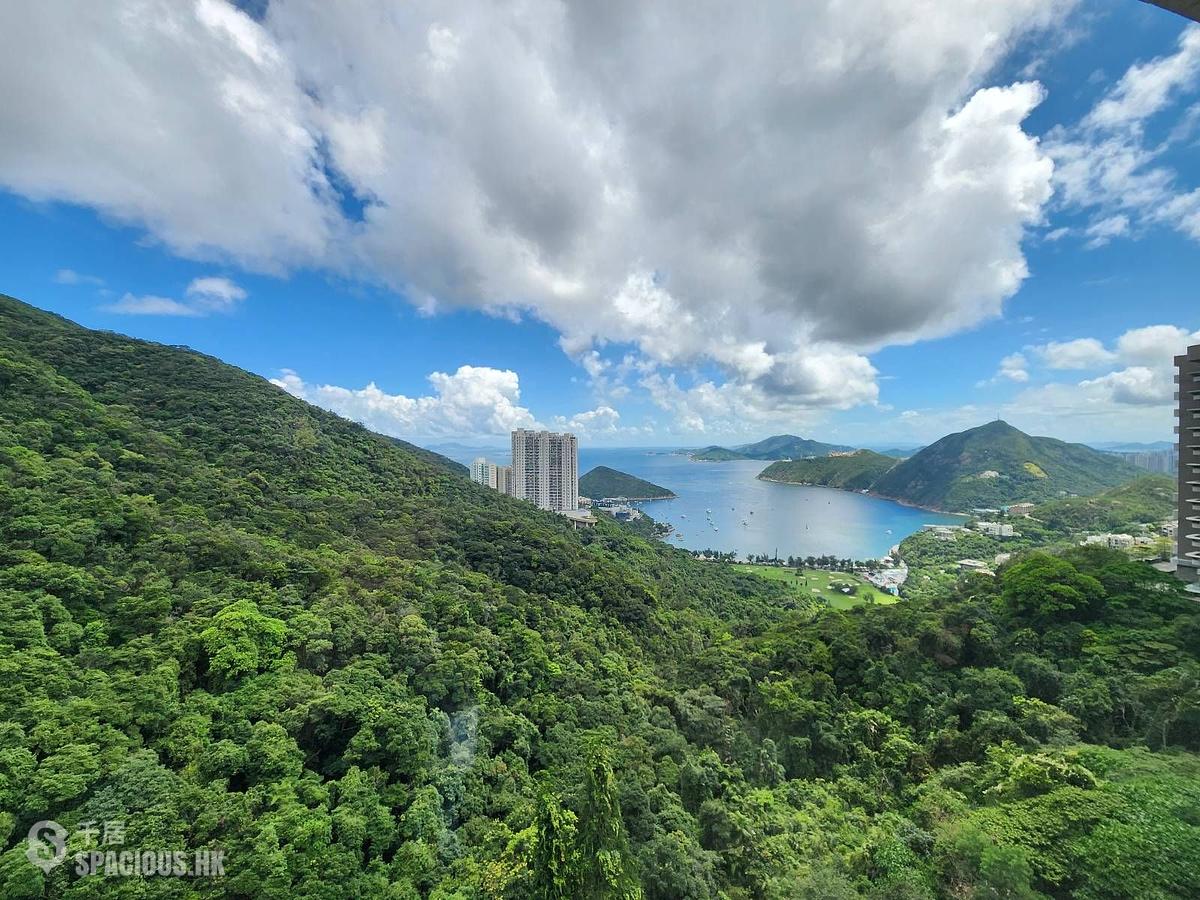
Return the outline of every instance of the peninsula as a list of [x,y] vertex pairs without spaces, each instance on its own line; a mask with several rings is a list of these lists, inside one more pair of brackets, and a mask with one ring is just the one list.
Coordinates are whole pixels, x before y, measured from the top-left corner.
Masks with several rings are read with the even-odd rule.
[[676,495],[668,489],[632,475],[604,466],[597,466],[579,478],[579,491],[581,495],[594,499],[649,500],[673,499]]

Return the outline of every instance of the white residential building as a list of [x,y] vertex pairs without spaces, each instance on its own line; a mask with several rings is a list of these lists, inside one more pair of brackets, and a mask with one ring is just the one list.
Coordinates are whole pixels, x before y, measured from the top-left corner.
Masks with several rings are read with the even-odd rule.
[[1107,533],[1087,536],[1082,543],[1086,546],[1097,545],[1116,550],[1127,550],[1133,548],[1136,542],[1134,536],[1127,534],[1117,534]]
[[574,434],[519,429],[512,432],[512,496],[532,502],[543,509],[559,512],[572,511],[578,509],[578,444]]
[[483,457],[478,457],[472,463],[470,467],[470,476],[471,480],[477,483],[494,488],[496,486],[495,473],[495,465]]
[[512,495],[512,467],[493,463],[482,457],[474,459],[470,467],[470,477],[472,481],[491,488],[508,495]]
[[990,536],[1003,538],[1016,536],[1013,526],[1010,524],[987,521],[978,521],[975,527],[981,533]]

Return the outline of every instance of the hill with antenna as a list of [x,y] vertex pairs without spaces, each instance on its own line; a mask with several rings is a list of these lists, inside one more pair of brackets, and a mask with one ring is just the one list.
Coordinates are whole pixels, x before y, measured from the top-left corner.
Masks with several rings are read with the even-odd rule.
[[984,507],[996,507],[1020,501],[1042,502],[1073,496],[1087,496],[1124,484],[1143,474],[1137,468],[1108,453],[1051,438],[1030,436],[999,419],[988,424],[947,436],[905,459],[897,460],[867,451],[789,462],[776,462],[760,473],[760,479],[861,490],[912,505],[955,512]]
[[1119,459],[1086,446],[1027,434],[1000,419],[978,427],[946,436],[886,472],[871,486],[872,493],[929,508],[960,511],[1021,501],[1041,502],[1066,496],[1094,494],[1132,480],[1141,474],[1136,468]]

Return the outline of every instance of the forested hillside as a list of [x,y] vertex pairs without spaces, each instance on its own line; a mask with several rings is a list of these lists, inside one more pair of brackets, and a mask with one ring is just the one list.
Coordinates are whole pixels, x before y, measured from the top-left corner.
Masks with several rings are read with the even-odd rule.
[[819,485],[855,491],[870,489],[883,474],[897,464],[897,459],[867,450],[858,450],[848,455],[830,456],[773,463],[756,476],[764,480],[792,483]]
[[[574,533],[558,517],[470,483],[440,462],[296,400],[261,379],[199,354],[90,331],[0,297],[0,896],[519,898],[1073,897],[1196,897],[1200,888],[1200,615],[1171,579],[1105,551],[1019,558],[995,578],[970,578],[930,601],[816,614],[789,589],[633,536],[602,519],[594,531]],[[82,879],[66,864],[45,875],[26,858],[25,833],[36,820],[126,822],[126,847],[226,849],[223,879]]]
[[891,468],[879,478],[871,490],[881,495],[922,506],[950,511],[965,511],[975,507],[993,507],[1021,501],[1040,502],[1074,494],[1089,495],[1131,481],[1145,473],[1120,459],[1085,446],[1027,434],[999,420],[961,432],[948,435]]
[[581,495],[595,499],[668,499],[676,496],[673,492],[666,488],[629,474],[604,466],[596,466],[579,478],[579,491]]

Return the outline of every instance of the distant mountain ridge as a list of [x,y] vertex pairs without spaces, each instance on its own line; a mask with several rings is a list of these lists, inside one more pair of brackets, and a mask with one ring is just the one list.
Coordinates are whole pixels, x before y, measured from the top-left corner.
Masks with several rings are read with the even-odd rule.
[[793,435],[784,434],[772,436],[756,442],[728,448],[717,446],[706,447],[691,454],[692,459],[707,461],[722,461],[742,459],[769,460],[801,459],[809,457],[822,457],[834,452],[847,452],[855,448],[849,446],[829,444]]
[[901,461],[868,451],[822,459],[772,465],[759,475],[765,479],[864,490],[883,497],[936,510],[963,511],[981,507],[995,507],[1020,501],[1043,502],[1066,496],[1094,494],[1127,483],[1142,474],[1140,470],[1112,454],[1051,438],[1028,435],[1000,420],[947,436]]
[[622,499],[635,500],[668,499],[677,496],[668,489],[632,475],[601,465],[592,469],[580,478],[578,484],[580,494],[593,499]]

